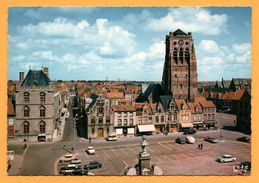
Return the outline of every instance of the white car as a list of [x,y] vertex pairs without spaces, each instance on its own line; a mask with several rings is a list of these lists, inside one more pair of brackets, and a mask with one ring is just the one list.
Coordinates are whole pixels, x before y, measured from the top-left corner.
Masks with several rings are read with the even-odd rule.
[[81,160],[76,158],[76,159],[71,160],[71,164],[81,164]]
[[195,138],[192,136],[186,136],[185,141],[186,139],[186,143],[190,144],[194,144],[195,142]]
[[94,154],[95,154],[95,150],[92,146],[88,146],[90,147],[87,147],[86,151],[89,155]]
[[236,161],[236,158],[231,155],[227,154],[225,154],[223,155],[218,157],[217,160],[218,162],[223,163],[228,162],[232,162]]

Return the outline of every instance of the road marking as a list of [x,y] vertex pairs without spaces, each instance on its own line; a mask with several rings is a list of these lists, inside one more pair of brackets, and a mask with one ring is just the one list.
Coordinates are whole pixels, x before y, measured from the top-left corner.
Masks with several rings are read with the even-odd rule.
[[123,151],[125,150],[121,147],[122,148],[118,148],[126,155],[128,155],[126,151]]
[[106,153],[106,151],[105,150],[101,149],[104,154],[108,157],[110,156]]
[[122,161],[127,167],[128,164],[123,160]]
[[168,147],[160,142],[158,144],[162,146],[170,151],[171,151],[171,148]]
[[23,159],[24,158],[28,150],[29,146],[29,143],[23,152],[22,157],[23,155]]

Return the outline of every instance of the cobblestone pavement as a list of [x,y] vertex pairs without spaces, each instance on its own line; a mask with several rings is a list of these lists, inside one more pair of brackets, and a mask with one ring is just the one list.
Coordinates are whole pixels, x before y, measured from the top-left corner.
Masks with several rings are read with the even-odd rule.
[[[147,149],[151,157],[151,163],[154,163],[163,169],[164,175],[236,175],[233,171],[233,166],[242,161],[251,161],[250,148],[250,144],[231,140],[225,140],[215,144],[209,143],[199,139],[195,144],[176,144],[173,140],[169,141],[154,142],[151,142]],[[139,144],[129,144],[125,145],[97,147],[95,155],[89,155],[85,153],[85,148],[78,149],[77,152],[78,157],[82,160],[82,164],[85,164],[92,160],[98,160],[103,164],[103,168],[92,170],[90,171],[96,175],[123,175],[123,169],[128,165],[134,166],[137,163],[138,155],[141,149]],[[230,154],[237,157],[237,161],[229,163],[219,163],[215,161],[215,158],[223,154]],[[197,148],[197,143],[203,143],[205,149],[201,150]]]

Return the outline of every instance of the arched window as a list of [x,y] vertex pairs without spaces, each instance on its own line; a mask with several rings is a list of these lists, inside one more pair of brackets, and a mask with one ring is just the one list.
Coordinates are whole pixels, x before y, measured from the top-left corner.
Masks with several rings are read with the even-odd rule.
[[23,96],[24,94],[24,103],[29,103],[30,101],[30,94],[28,92],[24,92]]
[[123,121],[123,125],[126,126],[127,126],[127,119],[124,119]]
[[46,101],[46,94],[44,92],[40,92],[40,103],[45,103]]
[[103,117],[101,116],[99,116],[99,120],[98,118],[100,124],[104,123],[103,122]]
[[46,131],[46,125],[44,121],[40,121],[40,125],[39,123],[40,127],[40,133],[45,133]]
[[23,124],[23,128],[24,134],[28,134],[30,130],[30,125],[28,121],[25,121]]
[[118,122],[118,126],[122,126],[122,120],[120,119],[118,119],[117,124]]
[[24,117],[29,117],[30,115],[30,108],[27,106],[25,106],[24,109]]
[[91,124],[95,124],[95,120],[96,120],[94,116],[92,116],[91,119]]
[[44,106],[40,106],[40,117],[45,117],[46,112],[46,108]]
[[133,126],[133,119],[131,117],[129,120],[129,126]]

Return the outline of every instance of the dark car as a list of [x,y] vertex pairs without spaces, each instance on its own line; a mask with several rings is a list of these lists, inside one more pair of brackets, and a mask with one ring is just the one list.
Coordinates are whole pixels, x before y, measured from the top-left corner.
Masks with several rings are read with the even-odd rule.
[[249,137],[243,136],[244,137],[240,137],[236,139],[237,141],[246,142],[250,143],[250,138]]
[[186,142],[185,138],[177,138],[175,141],[176,143],[181,144],[185,144]]
[[216,143],[215,138],[209,137],[205,137],[204,140],[211,143]]
[[244,170],[251,171],[251,162],[247,161],[243,162],[240,163],[240,168]]
[[85,173],[83,169],[82,168],[78,168],[74,170],[72,174],[75,175],[84,175]]
[[191,134],[197,133],[196,132],[196,130],[192,129],[184,129],[183,132],[184,135]]
[[102,164],[100,162],[96,161],[90,161],[89,164],[84,165],[84,169],[86,170],[93,169],[101,168],[102,166]]

